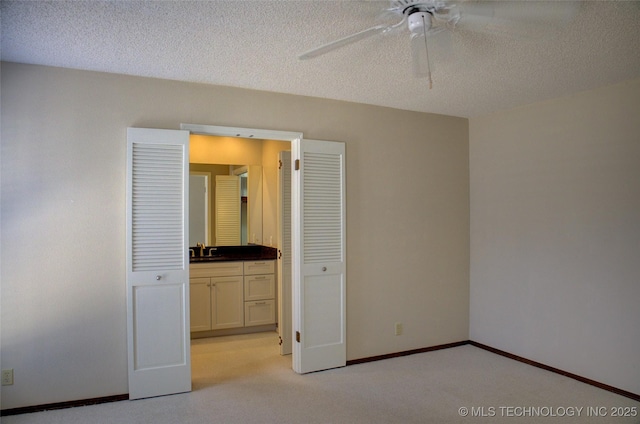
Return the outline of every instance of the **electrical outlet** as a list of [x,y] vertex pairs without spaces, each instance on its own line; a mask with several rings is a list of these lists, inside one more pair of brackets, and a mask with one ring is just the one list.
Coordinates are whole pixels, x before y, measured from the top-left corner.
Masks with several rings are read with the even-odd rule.
[[2,370],[2,377],[1,382],[2,386],[11,385],[13,385],[14,375],[13,376],[14,370],[12,369],[4,369],[6,370]]
[[403,324],[401,323],[395,323],[395,335],[398,336],[403,334]]

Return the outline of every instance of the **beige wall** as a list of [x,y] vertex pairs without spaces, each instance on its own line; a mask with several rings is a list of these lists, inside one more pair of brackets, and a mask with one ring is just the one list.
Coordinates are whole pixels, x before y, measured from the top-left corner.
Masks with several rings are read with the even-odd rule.
[[263,244],[276,247],[278,239],[277,217],[278,185],[278,153],[281,151],[291,151],[291,142],[272,140],[263,140],[263,159],[262,163],[263,167]]
[[471,234],[471,286],[470,339],[634,393],[640,393],[640,260],[640,79],[470,120]]
[[[126,127],[179,128],[180,122],[303,132],[306,138],[346,142],[347,196],[347,359],[361,358],[468,339],[469,275],[469,215],[468,120],[350,103],[222,87],[44,67],[3,63],[1,72],[2,110],[1,190],[2,368],[15,368],[15,385],[2,388],[2,409],[127,393],[125,274],[125,199]],[[394,322],[404,323],[404,336],[394,336]]]
[[263,140],[261,140],[233,137],[218,137],[205,135],[193,134],[190,137],[189,155],[190,153],[190,163],[209,164],[250,165],[261,165],[263,160],[262,145]]

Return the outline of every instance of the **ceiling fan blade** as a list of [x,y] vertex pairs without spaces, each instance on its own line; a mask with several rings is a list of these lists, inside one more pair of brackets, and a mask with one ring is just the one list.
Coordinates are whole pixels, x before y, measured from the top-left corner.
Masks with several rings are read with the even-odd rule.
[[574,1],[469,1],[460,3],[460,17],[455,26],[458,29],[490,34],[520,37],[530,37],[548,30],[559,29],[571,21],[577,11],[579,3]]
[[418,78],[430,77],[430,69],[427,40],[423,31],[411,34],[411,50],[413,66],[413,75]]
[[308,51],[298,56],[300,60],[310,59],[324,54],[347,45],[364,39],[383,32],[391,27],[385,25],[378,25],[367,29],[316,48]]

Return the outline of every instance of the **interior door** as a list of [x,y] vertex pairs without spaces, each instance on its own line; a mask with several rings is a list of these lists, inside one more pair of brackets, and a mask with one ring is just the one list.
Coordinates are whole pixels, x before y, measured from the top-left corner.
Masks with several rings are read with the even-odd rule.
[[231,175],[216,175],[215,202],[215,214],[216,236],[215,245],[228,246],[241,245],[241,182],[239,176]]
[[281,151],[279,155],[277,220],[279,253],[278,260],[278,317],[278,329],[280,340],[280,355],[288,355],[292,353],[292,287],[291,218],[291,151]]
[[189,312],[188,223],[188,153],[189,131],[129,128],[127,132],[127,265],[127,316],[129,397],[135,399],[191,391]]
[[293,293],[293,314],[295,337],[293,345],[293,367],[296,372],[303,373],[338,367],[346,365],[346,274],[345,155],[345,143],[297,139],[292,142],[292,158],[295,166],[292,177]]

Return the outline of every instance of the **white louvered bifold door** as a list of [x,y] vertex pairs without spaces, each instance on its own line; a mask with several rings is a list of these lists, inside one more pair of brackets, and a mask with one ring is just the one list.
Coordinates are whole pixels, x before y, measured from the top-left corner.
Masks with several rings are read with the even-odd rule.
[[189,131],[128,128],[127,135],[127,319],[130,399],[135,399],[191,391],[189,312],[188,226],[188,153]]
[[277,216],[279,257],[278,258],[278,329],[280,340],[280,355],[287,355],[292,353],[292,269],[291,218],[291,152],[282,150],[279,154],[278,189],[278,207]]
[[307,140],[297,140],[292,143],[292,157],[299,160],[299,170],[294,170],[292,180],[293,218],[293,273],[294,321],[293,364],[295,372],[304,373],[344,366],[346,361],[346,279],[345,150],[345,143]]
[[215,200],[215,216],[216,236],[215,245],[222,246],[234,246],[241,245],[241,186],[240,177],[232,175],[216,175]]

